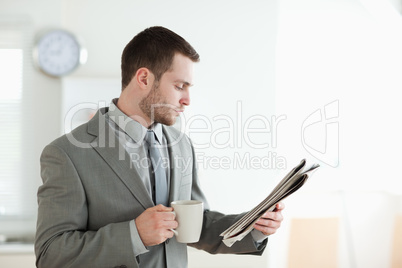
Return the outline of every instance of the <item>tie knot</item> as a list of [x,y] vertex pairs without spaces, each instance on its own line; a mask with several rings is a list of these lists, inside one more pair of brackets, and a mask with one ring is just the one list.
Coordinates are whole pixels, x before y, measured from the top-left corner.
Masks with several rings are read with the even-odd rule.
[[153,130],[148,130],[146,134],[146,135],[145,139],[149,146],[151,146],[155,145],[155,134]]

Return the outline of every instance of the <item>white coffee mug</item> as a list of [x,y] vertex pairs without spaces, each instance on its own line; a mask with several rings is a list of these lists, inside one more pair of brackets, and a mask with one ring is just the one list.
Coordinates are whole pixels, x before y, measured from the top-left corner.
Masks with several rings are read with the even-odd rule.
[[182,200],[171,202],[171,207],[173,207],[176,218],[175,218],[178,223],[178,227],[176,229],[172,230],[175,234],[177,241],[181,243],[193,243],[198,242],[200,237],[203,221],[203,202],[195,200]]

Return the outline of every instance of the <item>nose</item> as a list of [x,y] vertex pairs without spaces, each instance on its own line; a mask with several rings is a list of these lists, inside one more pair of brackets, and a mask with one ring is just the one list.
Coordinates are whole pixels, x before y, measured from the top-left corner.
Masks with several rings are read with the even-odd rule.
[[183,91],[183,94],[180,100],[180,104],[183,106],[189,106],[190,104],[190,95],[188,90]]

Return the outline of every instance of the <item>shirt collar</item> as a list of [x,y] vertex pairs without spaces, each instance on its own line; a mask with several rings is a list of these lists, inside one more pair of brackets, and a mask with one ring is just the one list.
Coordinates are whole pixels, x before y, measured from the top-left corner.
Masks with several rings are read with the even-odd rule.
[[159,123],[155,123],[151,125],[150,129],[153,130],[156,136],[156,138],[160,145],[161,143],[162,145],[162,135],[163,137],[162,129],[162,125]]
[[[112,100],[111,104],[110,104],[108,113],[109,117],[116,125],[130,136],[134,141],[138,143],[143,141],[145,137],[147,130],[145,127],[125,114],[118,108],[116,104],[117,104],[118,98]],[[149,129],[151,129],[155,132],[156,138],[161,145],[162,141],[163,134],[162,129],[162,125],[158,123],[153,123]]]

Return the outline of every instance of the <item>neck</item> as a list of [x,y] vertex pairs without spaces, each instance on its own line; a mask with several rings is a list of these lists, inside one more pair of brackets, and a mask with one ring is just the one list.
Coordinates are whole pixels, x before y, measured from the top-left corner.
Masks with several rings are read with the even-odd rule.
[[154,122],[147,116],[142,112],[138,105],[134,106],[130,105],[121,98],[119,98],[116,104],[117,107],[125,114],[129,117],[138,122],[146,128],[149,128]]

